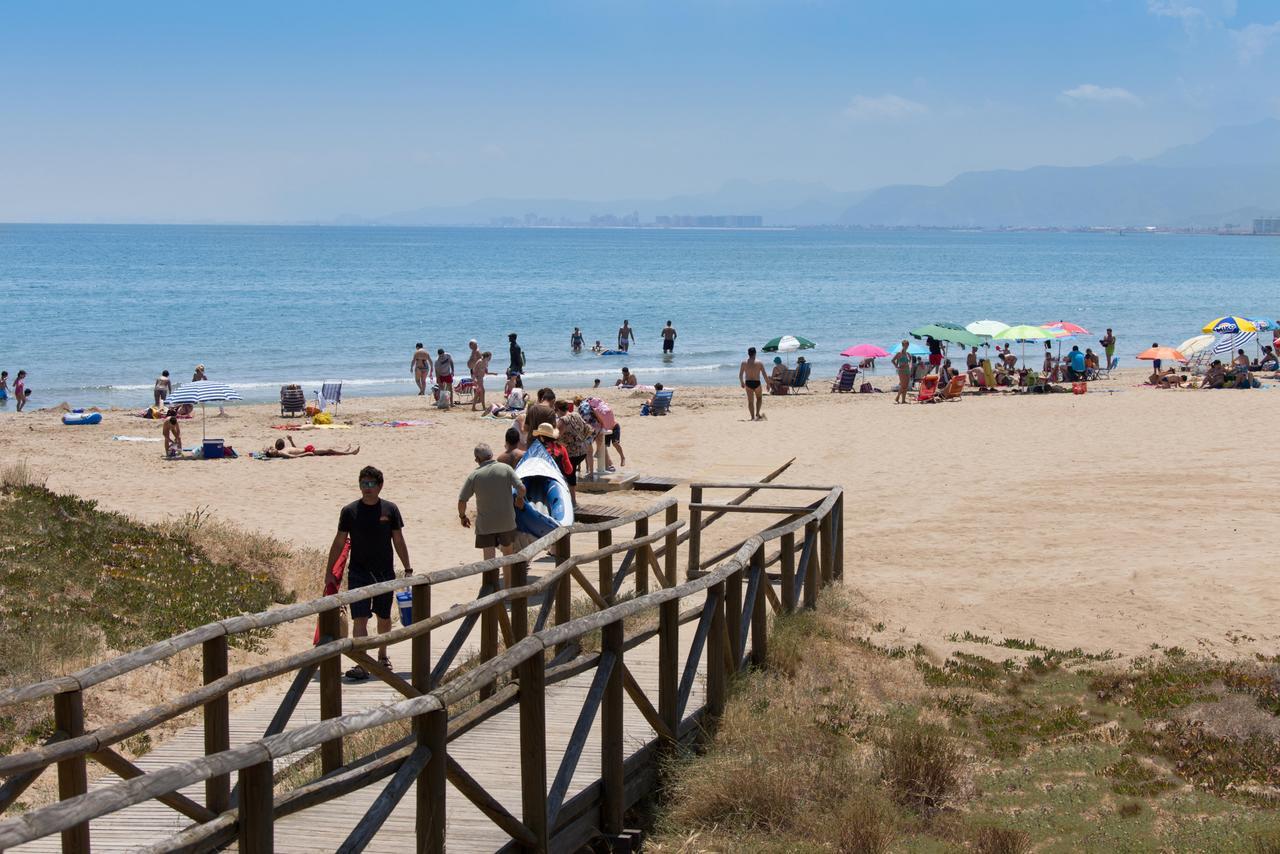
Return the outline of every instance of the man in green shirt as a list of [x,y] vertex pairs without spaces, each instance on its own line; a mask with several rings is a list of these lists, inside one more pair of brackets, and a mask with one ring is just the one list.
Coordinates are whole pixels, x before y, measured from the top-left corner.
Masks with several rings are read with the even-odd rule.
[[459,494],[458,511],[461,524],[465,529],[473,526],[467,515],[467,502],[474,495],[476,501],[475,546],[481,549],[485,560],[493,558],[498,547],[505,556],[515,551],[516,523],[515,510],[523,507],[526,490],[522,482],[511,466],[494,460],[491,448],[486,444],[478,444],[473,452],[478,467],[469,474]]

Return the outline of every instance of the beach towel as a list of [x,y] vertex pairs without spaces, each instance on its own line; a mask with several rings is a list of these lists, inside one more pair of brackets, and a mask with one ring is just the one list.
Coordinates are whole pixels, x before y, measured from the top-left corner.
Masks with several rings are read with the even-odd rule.
[[111,438],[116,441],[131,442],[161,442],[163,438],[156,437],[128,436],[124,435],[116,435]]
[[410,427],[433,426],[435,422],[428,420],[390,420],[392,421],[370,422],[362,422],[361,426],[399,428]]
[[[322,595],[327,596],[340,592],[342,581],[348,561],[350,550],[350,539],[347,538],[338,557],[325,575],[324,591]],[[320,635],[319,620],[317,624],[314,637],[313,645],[320,645]]]
[[612,430],[617,422],[611,407],[601,399],[594,397],[590,397],[586,402],[589,406],[592,414],[599,425],[607,431]]

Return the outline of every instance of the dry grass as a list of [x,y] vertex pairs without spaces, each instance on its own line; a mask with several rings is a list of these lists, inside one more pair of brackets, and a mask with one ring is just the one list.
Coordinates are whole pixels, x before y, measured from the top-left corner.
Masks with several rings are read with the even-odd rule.
[[1022,830],[990,825],[979,827],[973,837],[973,849],[980,854],[1025,854],[1031,850],[1031,843],[1030,836]]
[[27,460],[23,458],[0,468],[0,488],[8,489],[32,486],[43,487],[47,479],[31,468]]
[[943,807],[958,793],[964,757],[952,738],[939,727],[910,721],[894,726],[877,751],[880,768],[880,779],[886,785],[894,801],[900,805],[926,815],[934,813]]

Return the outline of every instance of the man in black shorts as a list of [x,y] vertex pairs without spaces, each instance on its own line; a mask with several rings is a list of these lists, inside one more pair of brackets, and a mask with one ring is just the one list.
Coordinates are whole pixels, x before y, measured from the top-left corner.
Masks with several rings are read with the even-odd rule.
[[[395,579],[393,550],[399,557],[407,576],[412,574],[407,547],[402,534],[403,520],[396,504],[379,498],[384,480],[382,473],[374,466],[365,466],[359,473],[360,499],[343,507],[340,513],[337,533],[331,545],[328,566],[332,567],[338,558],[348,535],[351,541],[347,572],[349,590]],[[372,613],[377,615],[377,629],[379,634],[391,631],[392,594],[387,592],[368,599],[352,602],[350,606],[354,637],[368,636],[368,621]],[[366,680],[369,674],[362,666],[357,665],[346,672],[347,679]],[[390,669],[391,664],[385,646],[378,649],[379,662]]]
[[662,351],[665,355],[674,353],[674,345],[677,334],[672,324],[672,321],[668,320],[661,333],[663,338]]

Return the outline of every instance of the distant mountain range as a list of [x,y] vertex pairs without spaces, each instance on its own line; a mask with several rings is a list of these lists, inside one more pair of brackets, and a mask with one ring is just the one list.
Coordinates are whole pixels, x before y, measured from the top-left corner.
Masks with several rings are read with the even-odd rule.
[[592,216],[638,214],[641,223],[666,214],[762,215],[767,226],[841,225],[875,227],[1065,227],[1122,226],[1216,227],[1280,214],[1280,120],[1268,119],[1255,124],[1221,128],[1199,142],[1178,146],[1141,162],[1123,157],[1101,165],[1081,167],[1040,166],[1028,169],[967,172],[940,186],[895,185],[864,192],[836,192],[820,185],[786,181],[762,183],[735,181],[712,193],[657,199],[633,199],[593,202],[560,199],[486,199],[456,207],[428,207],[367,220],[343,218],[345,222],[390,225],[486,225],[508,218],[521,221],[530,213],[545,221],[587,222]]

